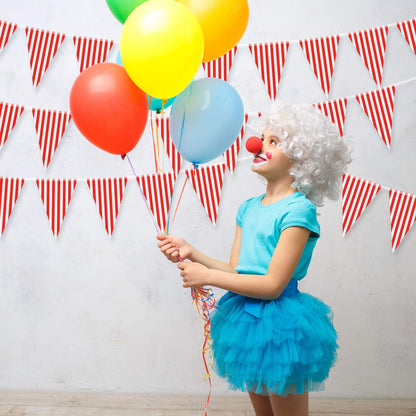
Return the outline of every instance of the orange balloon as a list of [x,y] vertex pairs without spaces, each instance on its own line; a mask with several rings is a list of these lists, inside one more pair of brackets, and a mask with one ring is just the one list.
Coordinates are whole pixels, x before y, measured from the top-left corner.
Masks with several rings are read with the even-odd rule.
[[70,107],[72,118],[80,132],[93,144],[101,149],[113,154],[121,155],[130,151],[135,147],[141,137],[146,125],[148,116],[148,104],[147,95],[133,83],[122,66],[114,63],[102,63],[91,66],[80,74],[73,84],[70,95]]
[[207,62],[218,58],[223,55],[236,45],[243,35],[247,26],[249,14],[249,9],[247,0],[177,0],[181,3],[188,7],[194,14],[197,18],[202,28],[204,36],[204,51],[203,62]]

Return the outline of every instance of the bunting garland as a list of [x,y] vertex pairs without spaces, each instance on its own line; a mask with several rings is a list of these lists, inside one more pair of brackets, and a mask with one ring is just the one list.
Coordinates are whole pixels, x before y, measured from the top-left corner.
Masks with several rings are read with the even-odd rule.
[[20,192],[24,184],[24,179],[18,178],[0,178],[0,220],[1,224],[0,231],[0,236],[3,234],[9,218],[16,203]]
[[71,115],[69,113],[33,108],[32,112],[35,122],[36,130],[39,137],[39,145],[41,152],[42,159],[44,167],[47,168],[56,149],[71,119]]
[[78,36],[74,36],[73,40],[76,51],[77,58],[80,66],[80,72],[82,72],[89,67],[96,64],[101,63],[106,61],[107,55],[115,42],[103,39],[96,39]]
[[6,142],[11,132],[14,128],[17,122],[24,110],[23,106],[16,105],[0,102],[0,150]]
[[176,175],[178,175],[181,167],[182,159],[180,154],[177,150],[170,136],[169,123],[169,117],[161,116],[163,117],[156,117],[156,123],[157,127],[160,131],[162,139],[165,145],[166,151],[171,163],[172,168]]
[[127,182],[127,178],[103,178],[99,179],[87,179],[87,183],[92,193],[93,197],[105,226],[108,235],[111,236],[114,230],[115,223],[119,212],[119,209]]
[[167,219],[173,192],[174,183],[176,180],[176,172],[169,172],[167,173],[161,173],[141,176],[137,176],[136,180],[141,188],[145,197],[149,204],[150,209],[157,221],[158,226],[162,232],[166,229]]
[[416,19],[412,19],[412,20],[405,21],[397,23],[397,26],[400,31],[403,35],[408,44],[415,54],[416,54]]
[[186,170],[186,175],[191,182],[194,190],[199,198],[207,213],[211,221],[215,226],[217,218],[219,202],[220,202],[221,191],[223,186],[223,179],[225,171],[225,164],[217,164],[219,165],[204,166],[197,169]]
[[337,126],[341,137],[343,136],[343,132],[345,120],[347,103],[347,98],[343,98],[327,102],[323,102],[315,104],[314,105],[322,111],[326,116],[330,118],[333,123]]
[[391,240],[393,253],[395,251],[402,240],[416,220],[416,196],[403,192],[391,189],[389,191],[389,197],[391,229]]
[[274,100],[277,93],[277,87],[282,75],[284,65],[286,60],[286,56],[289,48],[289,42],[283,42],[279,43],[259,43],[249,44],[249,49],[254,58],[256,65],[260,72],[263,81],[267,89],[269,95],[272,100]]
[[395,91],[395,86],[391,86],[382,89],[357,95],[356,98],[372,123],[380,135],[383,141],[390,150],[391,143],[391,133],[392,129],[394,105]]
[[213,77],[218,78],[224,81],[228,81],[228,75],[231,69],[232,64],[237,50],[237,45],[229,51],[224,55],[212,61],[201,63],[208,77]]
[[2,51],[18,27],[17,24],[7,22],[0,20],[0,52]]
[[245,131],[245,127],[247,123],[248,117],[248,116],[247,112],[244,116],[244,121],[239,135],[236,140],[233,144],[223,155],[226,161],[226,165],[230,173],[233,174],[235,169],[237,159],[241,148],[241,144],[244,136]]
[[301,40],[299,43],[305,54],[325,94],[328,96],[331,84],[338,47],[340,40],[340,36],[336,35],[331,37]]
[[343,217],[342,227],[343,235],[345,236],[356,221],[361,215],[365,209],[379,192],[381,190],[381,186],[371,182],[348,174],[344,174],[342,180],[342,219]]
[[65,39],[65,35],[58,33],[26,27],[25,31],[27,39],[27,45],[30,57],[30,65],[32,72],[32,82],[35,87],[38,85],[42,77],[48,68],[52,60],[55,56],[59,47]]
[[73,179],[37,179],[36,183],[41,195],[42,200],[45,207],[47,216],[48,216],[54,237],[57,238],[59,234],[66,212],[71,200],[73,192],[77,183],[77,181]]
[[384,63],[384,59],[386,47],[386,41],[388,33],[388,26],[384,26],[382,27],[374,28],[348,34],[351,41],[354,45],[358,53],[378,86],[381,86],[382,74]]

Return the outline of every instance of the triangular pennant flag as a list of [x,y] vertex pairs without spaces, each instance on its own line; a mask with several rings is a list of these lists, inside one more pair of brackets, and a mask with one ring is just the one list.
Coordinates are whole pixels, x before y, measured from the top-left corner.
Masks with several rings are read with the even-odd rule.
[[331,84],[338,47],[340,39],[339,35],[330,37],[301,40],[299,43],[303,50],[325,94],[328,96]]
[[375,82],[381,87],[382,74],[386,47],[386,41],[388,33],[388,26],[384,26],[382,27],[374,28],[348,34],[351,41],[354,45],[358,53],[361,57],[365,65],[372,75]]
[[39,145],[41,152],[42,160],[45,168],[48,166],[55,151],[71,119],[70,113],[58,111],[46,110],[33,108],[32,112],[35,122],[36,130],[39,137]]
[[391,223],[391,231],[392,251],[395,251],[416,220],[416,196],[403,192],[392,189],[390,189],[389,192],[390,217]]
[[27,39],[27,45],[30,58],[30,65],[32,72],[32,81],[34,86],[38,85],[43,75],[48,68],[52,60],[55,56],[59,47],[65,39],[65,35],[58,33],[27,27],[26,26],[25,31]]
[[223,185],[223,181],[225,170],[225,163],[214,165],[201,167],[197,169],[186,170],[186,174],[206,211],[212,223],[215,225],[217,218],[218,208],[220,201],[221,192]]
[[345,121],[347,101],[347,97],[335,100],[326,102],[317,103],[313,105],[321,110],[326,116],[330,118],[333,123],[337,125],[341,138],[343,135],[343,130]]
[[5,103],[0,102],[0,150],[7,140],[9,135],[15,126],[19,118],[24,110],[23,106]]
[[226,165],[230,173],[234,173],[235,168],[237,159],[241,148],[242,139],[243,139],[248,118],[248,114],[246,113],[244,117],[244,121],[239,135],[236,140],[232,145],[223,155],[226,161]]
[[408,44],[415,54],[416,54],[416,19],[412,19],[410,20],[404,21],[397,23],[397,26],[405,38]]
[[228,76],[237,50],[237,46],[235,46],[224,55],[212,61],[201,63],[208,77],[213,77],[218,78],[224,81],[228,81]]
[[0,237],[4,231],[9,218],[11,214],[20,192],[24,184],[24,179],[20,178],[5,178],[1,177],[0,180]]
[[93,65],[100,63],[105,62],[108,54],[112,47],[114,42],[109,40],[88,38],[86,37],[74,36],[73,39],[80,68],[80,72],[82,72],[87,68]]
[[87,183],[92,193],[93,197],[105,226],[107,233],[111,236],[114,230],[115,223],[118,215],[119,209],[127,182],[127,178],[98,178],[94,179],[87,179]]
[[391,142],[391,133],[392,129],[394,105],[395,91],[395,86],[392,86],[361,94],[356,96],[357,101],[359,102],[366,114],[380,135],[387,147],[390,148]]
[[273,101],[276,96],[278,84],[281,78],[283,69],[285,62],[287,53],[289,46],[289,42],[282,42],[280,43],[263,43],[249,44],[249,49],[254,58],[256,65],[259,70],[264,83],[266,86],[270,97]]
[[381,189],[380,185],[371,182],[348,174],[344,174],[342,180],[342,216],[343,220],[342,227],[343,235],[345,236],[355,222],[361,215],[365,209],[372,201]]
[[11,23],[4,21],[0,20],[0,53],[6,45],[10,39],[10,38],[14,33],[18,27],[17,24]]
[[168,173],[151,174],[149,175],[137,176],[137,181],[142,190],[145,197],[161,231],[164,232],[166,227],[168,214],[172,197],[174,184],[176,179],[176,172],[166,172]]
[[36,183],[40,192],[41,197],[45,207],[47,216],[48,216],[53,234],[55,238],[59,235],[62,223],[71,200],[74,189],[77,183],[76,179],[37,179]]
[[181,156],[174,145],[172,140],[170,136],[169,123],[169,117],[156,117],[156,123],[157,127],[160,131],[161,137],[165,145],[167,154],[171,162],[172,168],[176,175],[178,175],[180,171],[182,160],[183,160]]

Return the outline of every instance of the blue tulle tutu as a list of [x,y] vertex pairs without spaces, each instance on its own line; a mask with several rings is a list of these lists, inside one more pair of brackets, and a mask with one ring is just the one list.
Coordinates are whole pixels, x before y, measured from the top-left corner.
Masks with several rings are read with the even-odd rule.
[[276,394],[284,396],[288,394],[301,394],[306,391],[324,390],[324,382],[337,358],[337,334],[332,323],[332,309],[320,300],[306,293],[298,292],[296,280],[292,279],[279,298],[271,301],[251,299],[229,292],[223,296],[219,302],[219,308],[212,314],[212,329],[214,368],[218,375],[226,379],[231,389],[245,391],[252,391],[258,394]]

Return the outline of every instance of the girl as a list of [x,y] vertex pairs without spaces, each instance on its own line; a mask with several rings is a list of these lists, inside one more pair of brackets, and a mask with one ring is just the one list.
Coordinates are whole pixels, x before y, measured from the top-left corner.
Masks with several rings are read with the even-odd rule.
[[332,309],[318,299],[297,289],[298,281],[305,277],[320,230],[316,215],[316,205],[321,206],[324,196],[335,200],[339,193],[342,173],[351,161],[350,148],[339,135],[336,127],[315,107],[308,105],[286,105],[276,101],[263,113],[260,120],[261,141],[254,153],[252,170],[267,179],[266,193],[246,201],[240,206],[236,218],[236,230],[229,263],[210,258],[179,237],[158,235],[159,247],[169,260],[177,262],[178,256],[189,261],[179,262],[184,287],[215,286],[229,291],[219,300],[219,309],[212,314],[212,344],[215,370],[222,377],[226,378],[231,388],[248,392],[257,416],[304,416],[308,414],[308,392],[321,389],[337,357],[337,335],[332,323]]

